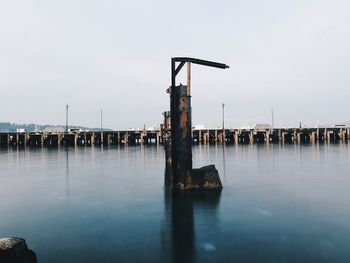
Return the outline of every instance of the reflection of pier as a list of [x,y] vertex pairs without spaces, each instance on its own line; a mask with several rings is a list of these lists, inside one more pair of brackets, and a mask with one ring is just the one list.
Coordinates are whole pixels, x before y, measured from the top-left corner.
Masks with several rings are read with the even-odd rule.
[[[192,132],[192,143],[203,144],[221,143],[232,144],[276,143],[329,143],[348,142],[350,139],[350,127],[330,127],[328,128],[305,128],[251,129],[194,129]],[[162,129],[157,130],[123,131],[114,131],[94,132],[90,131],[72,132],[53,133],[37,132],[0,132],[0,146],[57,146],[61,145],[72,146],[89,146],[102,144],[106,146],[113,145],[124,145],[163,144],[167,135],[168,130]]]

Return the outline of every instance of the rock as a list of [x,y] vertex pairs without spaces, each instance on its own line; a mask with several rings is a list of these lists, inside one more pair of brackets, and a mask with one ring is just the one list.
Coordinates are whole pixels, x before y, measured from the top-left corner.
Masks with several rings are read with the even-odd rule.
[[192,174],[192,181],[194,185],[198,185],[200,188],[209,189],[222,189],[222,186],[218,171],[215,167],[215,165],[209,165],[198,169],[193,169]]
[[210,165],[198,169],[194,169],[192,170],[192,174],[188,177],[185,184],[179,184],[175,186],[175,188],[180,189],[222,189],[222,186],[220,178],[217,170],[214,165]]
[[0,238],[0,262],[3,263],[36,263],[37,261],[36,255],[34,251],[28,249],[27,245],[24,239],[15,237],[12,237],[8,238]]

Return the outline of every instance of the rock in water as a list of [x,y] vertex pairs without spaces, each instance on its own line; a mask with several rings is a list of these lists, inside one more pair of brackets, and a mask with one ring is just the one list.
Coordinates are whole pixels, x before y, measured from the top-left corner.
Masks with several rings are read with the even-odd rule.
[[218,171],[215,167],[215,165],[209,165],[198,169],[193,169],[192,172],[192,185],[190,188],[215,189],[222,189],[222,186]]
[[3,263],[36,263],[37,261],[36,255],[34,251],[28,249],[27,245],[24,239],[15,237],[10,237],[12,238],[0,238],[0,262]]

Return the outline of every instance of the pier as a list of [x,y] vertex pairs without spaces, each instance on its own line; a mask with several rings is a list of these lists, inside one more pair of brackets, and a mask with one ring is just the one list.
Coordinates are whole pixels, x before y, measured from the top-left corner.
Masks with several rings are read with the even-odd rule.
[[[133,130],[111,131],[81,131],[56,133],[44,132],[0,132],[0,147],[17,146],[31,146],[35,147],[44,146],[73,146],[77,147],[90,146],[101,146],[152,145],[162,145],[169,136],[170,131],[169,124],[164,123],[157,130]],[[264,144],[275,143],[297,144],[320,143],[338,143],[342,142],[347,143],[350,139],[350,126],[342,127],[312,128],[286,128],[262,129],[192,129],[192,144],[216,144],[214,143],[235,145],[244,144]]]
[[58,132],[57,133],[45,132],[0,132],[0,146],[75,146],[98,146],[105,145],[103,146],[116,145],[127,145],[154,144],[158,145],[162,143],[161,129],[149,131],[143,130],[137,131],[133,130],[127,131],[105,131],[101,132],[91,131]]
[[285,143],[303,144],[308,143],[328,143],[349,142],[350,127],[330,127],[328,128],[287,128],[265,129],[211,129],[193,130],[193,143],[199,144],[214,143],[239,144],[252,144]]

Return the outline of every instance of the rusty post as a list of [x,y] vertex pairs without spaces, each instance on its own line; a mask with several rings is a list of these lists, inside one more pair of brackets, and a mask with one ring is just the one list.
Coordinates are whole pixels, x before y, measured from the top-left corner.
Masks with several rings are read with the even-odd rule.
[[176,86],[176,87],[172,94],[173,96],[173,107],[171,113],[172,122],[171,126],[172,132],[172,145],[171,149],[173,154],[172,158],[173,162],[173,166],[176,170],[175,177],[173,177],[173,185],[178,188],[183,188],[191,184],[192,163],[191,134],[192,130],[191,121],[191,99],[190,95],[191,75],[191,62],[187,62],[187,86]]
[[187,95],[188,87],[180,85],[182,86],[177,86],[172,95],[174,102],[174,107],[171,112],[171,117],[172,121],[171,126],[171,137],[172,145],[171,149],[172,153],[172,159],[174,172],[173,183],[174,187],[182,188],[186,186],[191,184],[192,160],[191,137],[191,101],[190,96]]
[[[219,63],[197,59],[186,57],[177,57],[175,58],[171,58],[171,76],[170,99],[171,134],[171,158],[173,174],[172,183],[174,188],[191,188],[192,186],[192,137],[191,110],[191,63],[224,69],[229,67],[227,65]],[[176,86],[176,76],[185,64],[187,64],[187,86],[182,85]],[[180,63],[176,68],[176,62]]]
[[101,140],[101,145],[105,144],[104,143],[103,136],[103,127],[102,123],[103,124],[102,122],[103,118],[102,120],[103,116],[103,112],[101,108],[100,115],[100,126],[101,124],[100,130],[101,138],[100,142]]

